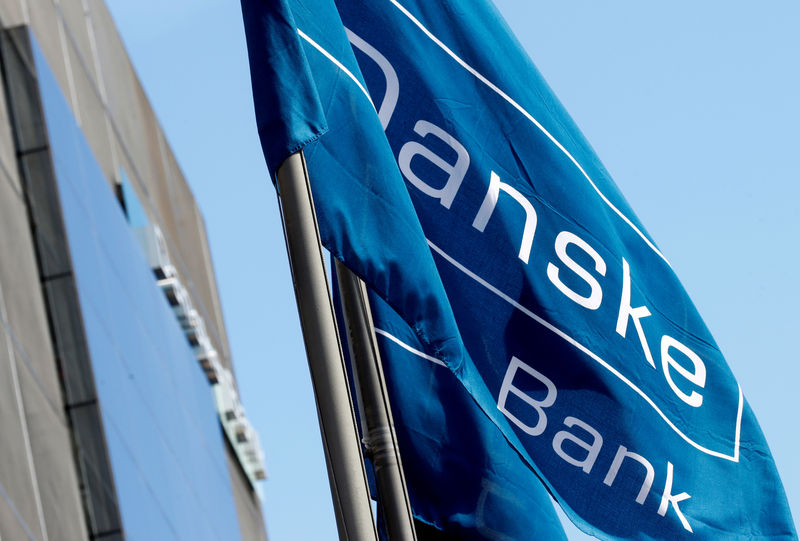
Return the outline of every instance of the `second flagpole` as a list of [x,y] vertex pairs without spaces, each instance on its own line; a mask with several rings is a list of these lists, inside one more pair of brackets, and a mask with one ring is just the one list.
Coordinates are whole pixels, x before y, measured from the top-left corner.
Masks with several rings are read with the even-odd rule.
[[384,378],[365,285],[354,273],[338,260],[335,260],[335,271],[338,281],[353,372],[360,399],[360,413],[363,420],[364,440],[367,454],[372,461],[378,493],[378,505],[382,510],[390,541],[416,541],[412,512],[409,502],[391,410]]

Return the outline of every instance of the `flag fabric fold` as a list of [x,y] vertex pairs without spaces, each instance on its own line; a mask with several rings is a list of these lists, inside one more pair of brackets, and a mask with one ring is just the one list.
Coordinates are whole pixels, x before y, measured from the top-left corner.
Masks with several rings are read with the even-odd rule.
[[251,77],[258,128],[263,150],[268,163],[274,172],[285,158],[317,139],[327,131],[327,125],[314,80],[298,35],[289,0],[275,0],[268,3],[254,2],[242,5],[247,44],[251,62]]
[[[437,279],[435,266],[425,243],[425,238],[360,72],[335,5],[328,0],[289,4],[264,0],[242,0],[250,63],[257,123],[268,165],[274,174],[284,159],[297,150],[305,151],[323,245],[377,290],[408,319],[427,346],[457,365],[462,355],[458,333],[441,282]],[[284,52],[274,53],[272,46],[282,47]]]
[[[797,538],[784,492],[764,437],[719,349],[670,266],[588,144],[489,2],[397,0],[364,1],[296,0],[286,3],[243,0],[258,124],[268,163],[273,172],[288,151],[304,148],[324,245],[365,280],[375,295],[375,320],[405,452],[415,459],[406,465],[414,512],[424,521],[468,535],[525,540],[524,514],[540,479],[576,525],[604,538],[716,539]],[[273,43],[300,49],[271,59]],[[252,32],[290,32],[283,36],[252,36]],[[500,502],[511,493],[514,497],[502,515]],[[272,24],[269,12],[288,9]]]

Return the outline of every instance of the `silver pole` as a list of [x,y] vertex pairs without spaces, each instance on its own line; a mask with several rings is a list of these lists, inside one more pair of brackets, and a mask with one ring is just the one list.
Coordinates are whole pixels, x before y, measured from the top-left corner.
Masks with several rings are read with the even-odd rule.
[[331,492],[337,519],[340,540],[361,541],[377,540],[358,433],[350,395],[346,372],[327,280],[317,224],[304,156],[301,151],[288,157],[277,170],[277,184],[287,248],[308,360],[317,406]]
[[378,504],[383,510],[390,541],[416,541],[413,518],[409,502],[389,403],[365,284],[343,264],[336,259],[335,269],[338,279],[354,375],[359,390],[361,415],[364,422],[366,451],[373,464],[378,491]]

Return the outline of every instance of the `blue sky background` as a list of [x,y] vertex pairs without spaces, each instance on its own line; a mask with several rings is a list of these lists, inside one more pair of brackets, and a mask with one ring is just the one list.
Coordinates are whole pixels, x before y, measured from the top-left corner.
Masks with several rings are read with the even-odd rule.
[[[795,338],[800,332],[800,173],[795,162],[800,152],[800,4],[794,0],[649,3],[631,0],[547,2],[499,0],[497,4],[519,39],[591,143],[684,284],[726,356],[769,441],[797,522],[800,511],[800,389],[800,359]],[[134,65],[205,216],[242,399],[266,450],[269,479],[265,484],[264,512],[272,540],[328,540],[336,536],[323,456],[276,201],[255,130],[245,44],[238,2],[217,0],[107,0]],[[583,538],[571,528],[570,538]]]

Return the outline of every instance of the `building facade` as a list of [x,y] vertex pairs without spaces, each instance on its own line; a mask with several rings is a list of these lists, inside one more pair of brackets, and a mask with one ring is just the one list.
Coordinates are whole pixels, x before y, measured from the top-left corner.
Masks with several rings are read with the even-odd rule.
[[0,373],[0,540],[266,540],[257,486],[265,474],[261,449],[239,400],[202,217],[127,56],[103,0],[0,0],[0,63],[3,67],[0,97]]

